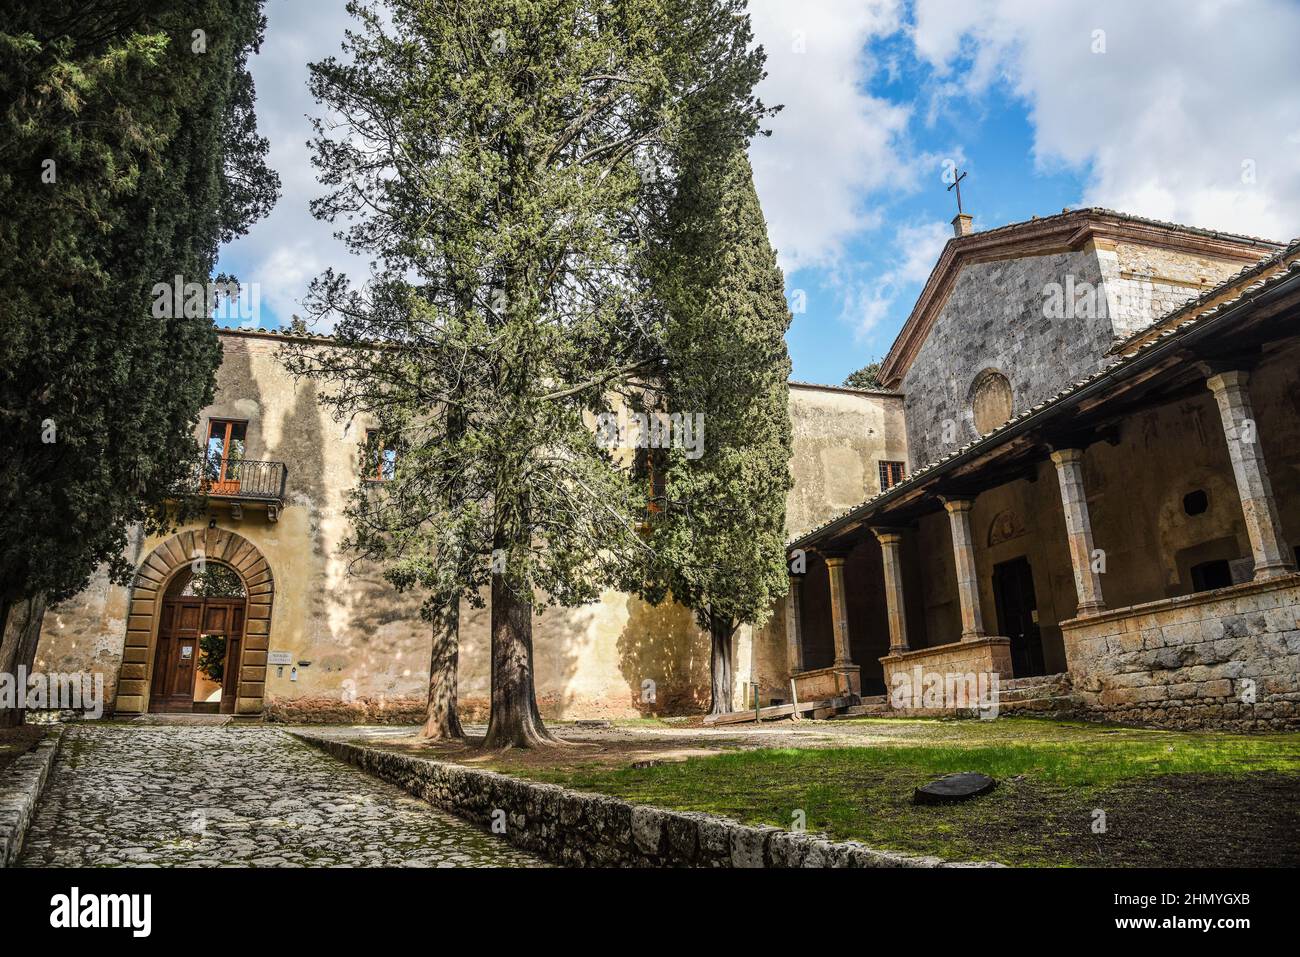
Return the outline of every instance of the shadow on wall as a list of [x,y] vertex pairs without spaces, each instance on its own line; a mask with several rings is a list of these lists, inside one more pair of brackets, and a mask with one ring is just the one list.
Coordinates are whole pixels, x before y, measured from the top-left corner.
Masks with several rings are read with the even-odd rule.
[[621,671],[632,690],[632,707],[644,716],[694,714],[707,710],[710,694],[710,649],[708,636],[699,629],[691,612],[670,600],[658,606],[652,605],[634,596],[628,596],[627,603],[628,620],[617,642]]

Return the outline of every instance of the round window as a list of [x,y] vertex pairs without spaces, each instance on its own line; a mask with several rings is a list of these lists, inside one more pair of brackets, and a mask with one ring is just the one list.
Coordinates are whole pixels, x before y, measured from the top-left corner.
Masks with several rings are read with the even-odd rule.
[[978,376],[971,390],[971,406],[976,430],[982,437],[1005,423],[1011,416],[1013,411],[1012,390],[1006,377],[996,370],[987,370]]

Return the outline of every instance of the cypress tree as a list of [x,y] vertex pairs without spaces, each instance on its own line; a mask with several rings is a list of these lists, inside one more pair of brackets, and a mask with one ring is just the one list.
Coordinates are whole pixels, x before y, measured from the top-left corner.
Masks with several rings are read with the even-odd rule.
[[734,636],[740,623],[763,624],[788,586],[784,555],[784,519],[790,478],[791,432],[788,408],[789,357],[784,337],[791,323],[782,274],[773,251],[745,152],[738,146],[725,154],[699,149],[668,221],[669,238],[659,259],[658,282],[668,315],[666,396],[672,411],[687,416],[703,413],[702,455],[675,445],[662,453],[665,502],[652,531],[658,574],[647,591],[655,598],[665,590],[695,612],[699,623],[711,636],[711,714],[731,710]]
[[43,605],[77,593],[102,562],[119,582],[130,572],[123,554],[132,525],[152,532],[170,523],[169,507],[197,461],[193,430],[201,408],[210,402],[220,350],[209,312],[154,315],[155,286],[175,279],[208,285],[220,243],[242,232],[275,201],[279,182],[263,161],[268,144],[255,133],[253,86],[246,62],[265,29],[260,0],[6,3],[0,21],[0,198],[0,416],[0,620],[25,603],[24,628],[7,628],[0,650],[0,669],[32,664]]

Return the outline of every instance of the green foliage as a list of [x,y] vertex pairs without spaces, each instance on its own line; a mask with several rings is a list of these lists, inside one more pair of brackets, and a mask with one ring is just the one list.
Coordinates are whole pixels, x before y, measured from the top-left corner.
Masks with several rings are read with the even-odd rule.
[[[186,476],[197,454],[192,433],[199,410],[210,401],[221,352],[209,318],[154,318],[154,283],[209,280],[220,243],[242,232],[275,201],[279,180],[263,164],[267,143],[253,132],[253,89],[245,61],[262,36],[261,0],[224,0],[128,2],[53,0],[39,4],[5,4],[0,21],[0,286],[0,417],[3,451],[0,455],[0,600],[44,590],[53,600],[76,592],[102,561],[120,575],[129,524],[163,525],[166,498]],[[206,50],[194,52],[193,30],[205,32]]]
[[783,278],[770,244],[748,161],[742,148],[718,153],[707,142],[698,146],[685,187],[669,213],[666,251],[657,258],[657,285],[668,312],[666,395],[673,411],[704,414],[704,452],[696,458],[681,448],[671,448],[666,455],[666,508],[654,525],[653,541],[659,578],[645,589],[654,598],[659,587],[696,612],[702,627],[727,628],[727,638],[737,622],[765,623],[773,602],[787,591],[788,575],[784,562],[784,526],[791,446],[788,393],[790,362],[784,337],[791,320],[784,293]]
[[227,644],[227,636],[219,634],[204,634],[199,637],[199,656],[197,664],[198,671],[212,681],[219,683],[223,682]]
[[364,287],[329,273],[313,285],[312,314],[332,317],[341,349],[294,344],[286,357],[292,371],[334,383],[322,399],[341,418],[368,416],[402,449],[393,481],[360,484],[349,504],[354,549],[385,564],[385,576],[400,588],[427,588],[429,614],[460,597],[476,603],[496,570],[522,602],[572,605],[591,601],[630,564],[648,562],[648,548],[637,530],[645,498],[621,457],[598,445],[592,423],[614,396],[652,389],[664,350],[663,324],[644,272],[655,223],[676,190],[683,135],[747,140],[765,111],[749,92],[763,73],[740,0],[398,0],[350,5],[360,23],[345,43],[346,58],[312,65],[311,90],[333,115],[317,125],[314,162],[329,192],[313,206],[318,218],[346,223],[340,235],[378,264]]
[[867,390],[878,390],[884,388],[879,378],[882,363],[878,360],[874,360],[862,368],[852,373],[844,380],[843,385],[848,388]]

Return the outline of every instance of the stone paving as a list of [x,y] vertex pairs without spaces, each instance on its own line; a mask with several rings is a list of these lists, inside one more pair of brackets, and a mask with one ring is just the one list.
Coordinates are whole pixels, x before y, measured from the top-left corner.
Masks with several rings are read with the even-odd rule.
[[261,727],[173,727],[104,725],[70,727],[27,839],[19,866],[250,866],[259,867],[394,866],[427,867],[484,866],[545,866],[536,857],[299,742],[279,730]]

